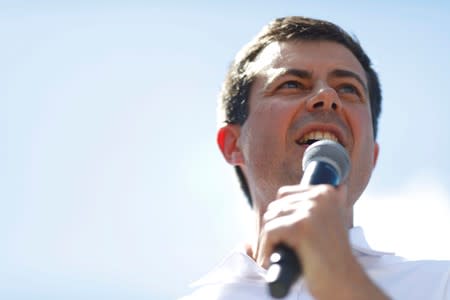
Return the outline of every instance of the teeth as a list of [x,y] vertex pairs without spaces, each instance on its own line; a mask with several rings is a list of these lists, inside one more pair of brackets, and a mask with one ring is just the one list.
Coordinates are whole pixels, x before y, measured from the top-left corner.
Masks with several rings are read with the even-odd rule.
[[333,134],[329,132],[319,131],[313,131],[303,136],[299,141],[301,143],[305,143],[311,140],[324,140],[324,139],[333,141],[338,142],[338,141],[337,137]]

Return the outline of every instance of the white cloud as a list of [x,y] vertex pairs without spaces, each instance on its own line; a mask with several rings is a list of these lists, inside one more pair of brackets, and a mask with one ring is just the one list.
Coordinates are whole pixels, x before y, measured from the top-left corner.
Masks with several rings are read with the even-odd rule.
[[428,175],[423,174],[415,177],[406,184],[390,195],[365,195],[355,206],[355,225],[360,225],[364,227],[369,242],[372,246],[381,250],[395,251],[398,255],[413,259],[450,259],[450,192],[442,183]]

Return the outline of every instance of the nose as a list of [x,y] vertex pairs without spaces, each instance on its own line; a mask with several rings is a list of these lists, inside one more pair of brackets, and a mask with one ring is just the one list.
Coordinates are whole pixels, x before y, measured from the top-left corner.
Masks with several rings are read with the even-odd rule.
[[307,109],[311,111],[318,110],[329,110],[338,111],[341,109],[342,105],[341,101],[336,91],[332,88],[328,86],[322,86],[317,89],[316,93],[309,98],[307,104]]

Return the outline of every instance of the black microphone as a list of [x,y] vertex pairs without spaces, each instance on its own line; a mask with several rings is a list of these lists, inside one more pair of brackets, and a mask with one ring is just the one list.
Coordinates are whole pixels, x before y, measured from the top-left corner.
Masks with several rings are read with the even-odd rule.
[[[321,140],[310,145],[305,151],[302,162],[303,176],[299,185],[331,184],[336,187],[345,180],[348,175],[350,168],[350,161],[348,153],[342,145],[330,140]],[[281,243],[275,247],[275,251],[270,255],[270,265],[268,269],[266,280],[267,280],[271,296],[275,298],[282,298],[287,295],[292,285],[302,273],[301,262],[292,249]]]

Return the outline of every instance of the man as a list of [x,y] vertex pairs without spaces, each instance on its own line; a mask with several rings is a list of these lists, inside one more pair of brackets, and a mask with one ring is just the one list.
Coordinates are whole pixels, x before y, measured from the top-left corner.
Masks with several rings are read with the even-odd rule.
[[[259,35],[239,52],[227,75],[221,95],[223,116],[217,139],[221,152],[228,163],[234,166],[243,189],[255,213],[257,233],[247,248],[233,253],[218,267],[198,282],[195,292],[185,299],[271,299],[265,278],[270,256],[276,245],[282,243],[290,247],[302,263],[303,274],[292,287],[286,299],[450,299],[450,262],[408,262],[391,254],[373,250],[367,245],[361,228],[353,228],[353,206],[365,189],[377,160],[379,147],[376,141],[377,125],[381,104],[381,93],[378,78],[361,46],[345,32],[334,24],[324,21],[298,17],[288,17],[275,20],[266,26]],[[301,162],[305,149],[312,143],[323,138],[337,141],[349,152],[351,168],[348,178],[336,188],[330,185],[299,186],[302,177]]]

